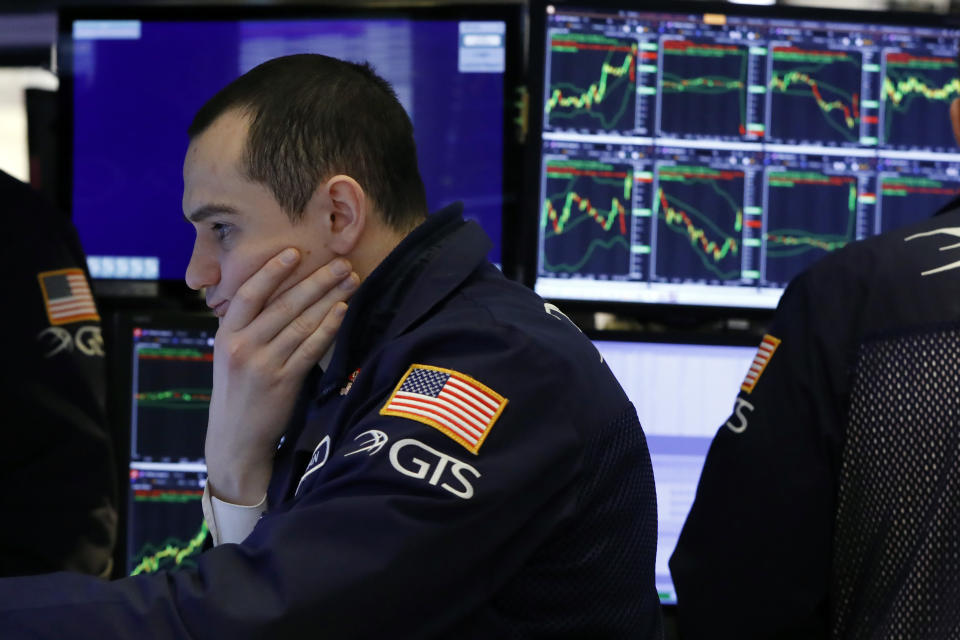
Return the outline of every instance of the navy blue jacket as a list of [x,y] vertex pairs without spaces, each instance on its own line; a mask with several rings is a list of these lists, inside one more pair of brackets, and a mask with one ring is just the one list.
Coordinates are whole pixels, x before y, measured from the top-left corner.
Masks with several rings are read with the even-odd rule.
[[[3,411],[0,425],[0,576],[35,574],[67,569],[95,574],[108,571],[116,530],[115,469],[105,410],[105,363],[100,321],[90,294],[83,251],[70,220],[25,184],[0,171],[0,210],[4,225],[0,265],[0,293],[8,311],[4,316],[4,363],[0,370],[0,401]],[[69,282],[82,294],[71,298]]]
[[[654,586],[656,503],[649,453],[634,410],[592,344],[571,323],[528,290],[504,278],[485,258],[490,242],[475,223],[465,223],[456,208],[435,214],[408,236],[358,289],[339,333],[333,359],[317,385],[311,377],[279,450],[268,495],[269,509],[243,544],[223,544],[201,555],[197,569],[96,584],[68,577],[0,582],[0,637],[59,637],[69,623],[72,637],[245,638],[521,638],[530,637],[651,638],[660,636],[659,604]],[[446,406],[431,405],[430,394],[452,393]]]
[[960,388],[960,198],[936,216],[912,226],[852,244],[820,261],[793,281],[782,298],[752,373],[744,382],[729,420],[720,428],[708,454],[693,505],[669,564],[677,590],[680,627],[683,638],[957,638],[960,628]]

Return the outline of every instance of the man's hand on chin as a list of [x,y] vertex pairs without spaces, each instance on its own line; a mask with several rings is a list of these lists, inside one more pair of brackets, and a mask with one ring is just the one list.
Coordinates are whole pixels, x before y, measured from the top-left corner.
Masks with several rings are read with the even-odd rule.
[[270,260],[238,288],[221,320],[215,341],[213,388],[206,439],[206,459],[211,493],[221,500],[240,505],[252,505],[261,502],[269,483],[276,444],[286,427],[304,379],[331,345],[347,308],[346,302],[359,284],[359,278],[345,259],[337,258],[312,273],[271,301],[271,296],[300,261],[298,250],[288,248]]

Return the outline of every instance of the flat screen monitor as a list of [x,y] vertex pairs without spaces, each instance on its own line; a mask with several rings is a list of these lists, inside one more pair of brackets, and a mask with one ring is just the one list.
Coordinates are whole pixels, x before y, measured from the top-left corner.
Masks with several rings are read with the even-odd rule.
[[692,342],[662,341],[629,336],[611,337],[595,334],[594,343],[636,408],[649,448],[655,478],[658,514],[658,534],[655,575],[657,588],[662,604],[676,604],[676,594],[667,564],[694,498],[706,453],[717,431],[730,417],[738,391],[756,352],[756,341],[751,345],[742,340],[708,344]]
[[522,63],[520,6],[508,5],[377,9],[359,4],[347,7],[155,8],[67,9],[61,21],[60,61],[64,110],[68,123],[64,193],[95,279],[182,280],[193,243],[193,230],[182,218],[182,162],[188,142],[186,130],[198,108],[219,89],[256,65],[274,57],[305,52],[325,54],[354,61],[369,61],[393,86],[413,121],[421,173],[431,211],[458,200],[465,204],[465,217],[476,219],[493,239],[490,260],[501,265],[505,258],[503,221],[515,218],[520,167],[511,114],[514,90]]
[[120,446],[125,448],[126,495],[121,526],[121,563],[127,575],[191,566],[204,543],[207,533],[200,502],[206,480],[204,443],[212,385],[213,342],[218,322],[211,315],[174,312],[129,313],[118,320],[110,345],[116,364],[112,376],[111,393],[125,399],[116,409],[117,421],[122,427]]
[[531,104],[536,183],[537,259],[535,289],[547,299],[757,309],[774,308],[787,282],[817,259],[851,242],[919,220],[960,194],[960,155],[948,119],[949,103],[960,94],[956,57],[960,22],[947,16],[671,2],[534,2],[531,6]]

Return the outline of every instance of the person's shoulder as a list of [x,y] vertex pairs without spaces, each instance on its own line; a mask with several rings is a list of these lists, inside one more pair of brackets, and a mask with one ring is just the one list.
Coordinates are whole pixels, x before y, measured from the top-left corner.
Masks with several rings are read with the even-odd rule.
[[562,405],[572,398],[582,402],[584,395],[593,395],[597,401],[607,400],[618,407],[625,402],[625,396],[592,342],[562,310],[522,285],[502,278],[470,283],[463,287],[417,329],[418,340],[437,350],[443,342],[459,353],[467,354],[483,374],[509,387],[528,389],[555,404]]
[[3,204],[1,211],[5,212],[4,222],[8,228],[12,227],[23,230],[33,229],[49,231],[49,226],[59,219],[66,219],[66,216],[61,216],[51,202],[44,196],[29,185],[10,175],[0,171],[0,200]]

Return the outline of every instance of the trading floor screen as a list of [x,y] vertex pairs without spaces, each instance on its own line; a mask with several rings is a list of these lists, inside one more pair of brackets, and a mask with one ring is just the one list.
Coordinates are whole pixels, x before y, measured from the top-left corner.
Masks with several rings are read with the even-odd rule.
[[131,338],[132,350],[130,456],[127,531],[127,572],[133,575],[161,570],[174,570],[192,565],[207,535],[200,502],[206,481],[204,442],[212,385],[212,364],[215,327],[192,326],[197,322],[181,323],[174,321],[164,326],[154,321],[150,327],[134,327]]
[[558,5],[545,8],[539,235],[536,291],[549,298],[732,307],[774,308],[787,282],[818,259],[856,240],[918,221],[960,194],[960,157],[948,119],[949,103],[960,94],[956,55],[960,29],[943,26],[910,26],[847,21],[760,16],[573,8]]

